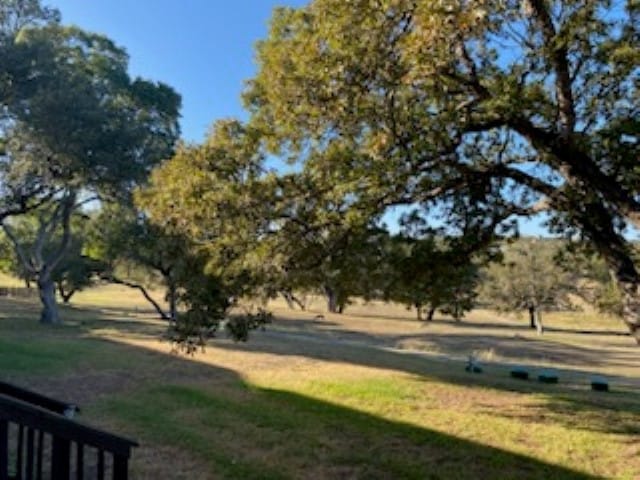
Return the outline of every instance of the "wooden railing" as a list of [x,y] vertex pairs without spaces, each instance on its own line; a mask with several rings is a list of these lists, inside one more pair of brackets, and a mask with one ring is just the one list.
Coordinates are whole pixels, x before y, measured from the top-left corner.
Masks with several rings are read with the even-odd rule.
[[[0,393],[0,480],[38,480],[103,479],[124,480],[128,479],[128,462],[131,455],[131,448],[139,445],[134,441],[83,425],[60,414],[69,412],[76,407],[26,390],[21,389],[0,382],[0,387],[6,393]],[[9,397],[9,391],[15,394]]]
[[22,388],[16,386],[12,384],[0,381],[0,395],[4,395],[37,406],[44,408],[46,410],[63,415],[68,418],[73,418],[79,409],[76,405],[65,402]]

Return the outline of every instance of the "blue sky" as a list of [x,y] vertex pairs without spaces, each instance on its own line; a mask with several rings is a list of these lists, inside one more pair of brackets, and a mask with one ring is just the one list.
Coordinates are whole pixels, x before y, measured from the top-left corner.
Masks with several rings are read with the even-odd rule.
[[240,99],[244,81],[252,77],[255,71],[253,47],[256,41],[266,36],[272,9],[277,6],[301,6],[307,2],[302,0],[186,0],[182,2],[173,0],[156,0],[152,2],[129,0],[43,0],[47,4],[57,7],[61,11],[64,24],[75,24],[84,29],[104,34],[126,49],[130,56],[130,70],[132,74],[169,84],[183,96],[183,105],[181,125],[184,138],[191,141],[201,141],[213,120],[225,117],[244,115]]
[[[189,141],[201,141],[214,120],[231,116],[245,118],[240,98],[245,81],[255,74],[254,47],[256,41],[265,38],[273,9],[278,6],[303,6],[308,0],[187,0],[183,2],[172,0],[156,0],[152,2],[123,0],[44,0],[46,4],[57,7],[61,11],[64,24],[77,24],[81,28],[106,35],[129,52],[131,74],[167,83],[182,95],[183,103],[181,124],[183,137]],[[538,221],[521,222],[522,233],[526,235],[539,235],[543,233]],[[384,220],[394,225],[400,212],[390,212]]]

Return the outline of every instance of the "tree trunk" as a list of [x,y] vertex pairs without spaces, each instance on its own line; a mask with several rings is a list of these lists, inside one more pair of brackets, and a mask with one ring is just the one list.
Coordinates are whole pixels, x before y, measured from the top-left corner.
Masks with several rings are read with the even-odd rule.
[[622,292],[622,318],[637,344],[640,345],[640,279],[633,281],[628,281],[626,278],[617,278],[618,284]]
[[434,316],[436,309],[435,307],[430,307],[427,314],[427,318],[426,320],[430,322],[433,321]]
[[281,291],[282,296],[285,300],[289,309],[294,311],[294,305],[291,292],[285,291]]
[[544,328],[543,328],[541,312],[540,312],[539,308],[533,306],[534,310],[534,321],[536,330],[538,335],[542,335],[544,332]]
[[58,284],[58,292],[63,301],[64,304],[68,304],[73,295],[74,295],[76,291],[77,290],[73,289],[68,292],[65,292],[63,287],[62,284]]
[[[13,244],[17,255],[20,259],[27,274],[35,277],[40,299],[43,307],[40,320],[44,324],[61,324],[56,301],[56,285],[52,278],[52,273],[56,267],[63,259],[69,248],[71,241],[71,217],[75,208],[76,192],[71,190],[66,192],[54,209],[49,218],[40,217],[40,223],[35,241],[31,247],[30,255],[26,255],[25,250],[12,230],[8,225],[2,224],[3,229]],[[53,234],[58,226],[62,226],[62,237],[58,247],[49,255],[45,257],[45,245],[50,242]]]
[[145,298],[154,308],[159,315],[161,319],[166,320],[171,320],[171,318],[162,308],[150,295],[146,289],[141,285],[131,282],[126,281],[113,276],[107,275],[103,275],[101,278],[106,281],[116,284],[123,285],[135,289],[139,290]]
[[535,312],[536,310],[534,306],[530,305],[529,304],[528,308],[530,323],[530,328],[532,329],[536,329],[536,323]]
[[600,236],[592,235],[599,252],[605,259],[609,267],[612,276],[615,280],[622,294],[622,318],[634,340],[640,346],[640,275],[630,252],[631,248],[623,238],[614,235],[609,232]]
[[324,291],[327,298],[327,308],[330,313],[338,313],[338,297],[336,291],[332,288],[328,286],[324,286]]
[[283,297],[287,303],[288,307],[292,310],[295,310],[294,304],[297,305],[303,312],[305,309],[305,305],[294,295],[292,291],[284,290],[280,292]]
[[168,282],[168,292],[167,294],[169,306],[169,315],[171,321],[176,322],[177,320],[177,289],[174,281],[169,278]]
[[61,323],[56,302],[55,287],[55,283],[47,276],[46,276],[37,280],[39,295],[42,304],[42,308],[40,320],[42,324],[52,325]]
[[[640,273],[637,268],[633,256],[633,247],[615,228],[615,220],[608,207],[601,201],[591,201],[574,207],[575,212],[586,212],[576,218],[583,231],[605,260],[622,294],[622,318],[637,344],[640,345]],[[638,215],[625,215],[635,226],[638,219]],[[573,184],[577,183],[575,179],[564,175]],[[611,193],[616,193],[613,188]]]
[[306,309],[306,304],[294,295],[292,295],[292,299],[299,307],[302,311],[305,311]]

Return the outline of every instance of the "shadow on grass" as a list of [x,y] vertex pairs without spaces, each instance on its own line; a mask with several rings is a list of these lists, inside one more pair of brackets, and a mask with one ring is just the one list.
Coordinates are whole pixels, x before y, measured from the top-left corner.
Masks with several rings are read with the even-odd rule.
[[[401,321],[416,325],[422,325],[427,327],[431,324],[442,324],[456,328],[476,328],[497,329],[518,332],[528,332],[535,331],[526,320],[519,324],[500,322],[483,321],[469,320],[464,318],[459,320],[448,318],[436,317],[430,321],[418,321],[415,316],[405,315],[400,315],[391,313],[380,314],[373,312],[364,313],[354,312],[347,310],[344,315],[352,317],[363,319],[388,320]],[[586,329],[563,327],[545,326],[545,332],[550,333],[562,333],[582,335],[591,335],[621,337],[632,337],[622,326],[620,330],[602,329]],[[292,311],[288,316],[295,315],[296,311]]]
[[[95,405],[93,413],[108,423],[116,422],[120,433],[139,436],[146,443],[174,446],[206,463],[212,473],[237,478],[596,478],[591,476],[524,456],[424,428],[393,421],[291,392],[248,387],[231,371],[114,342],[89,338],[92,331],[111,328],[147,337],[157,335],[158,326],[97,316],[93,312],[74,310],[71,326],[45,330],[39,339],[22,340],[17,329],[10,330],[17,336],[5,341],[0,348],[0,369],[46,393],[56,393],[64,399]],[[426,382],[437,380],[457,385],[486,387],[526,393],[544,393],[557,398],[557,422],[566,422],[572,409],[598,417],[590,421],[590,429],[616,433],[617,426],[600,420],[599,406],[589,404],[565,391],[555,392],[554,387],[512,382],[508,379],[465,374],[461,365],[361,347],[337,348],[326,343],[301,342],[290,338],[273,339],[271,335],[256,335],[249,344],[216,343],[216,348],[295,356],[384,368],[413,373]],[[631,402],[623,407],[633,414],[639,412],[637,403]],[[630,422],[620,433],[633,435],[633,419],[630,415]],[[16,357],[32,361],[21,364],[14,361]],[[611,411],[621,406],[612,400]],[[75,346],[60,353],[61,346]]]
[[439,351],[444,352],[471,353],[479,351],[491,352],[495,356],[520,363],[523,358],[529,361],[541,361],[563,365],[570,365],[579,366],[584,369],[606,366],[628,368],[640,360],[640,350],[615,351],[609,350],[600,346],[586,347],[555,341],[551,338],[533,338],[516,335],[512,336],[507,336],[494,333],[473,332],[397,335],[389,339],[396,343],[401,343],[405,341],[418,341]]
[[[303,320],[288,318],[280,323],[288,333],[308,334],[331,341],[349,341],[365,343],[375,346],[407,348],[461,356],[486,353],[494,357],[517,363],[525,362],[540,362],[572,366],[583,370],[610,367],[625,369],[630,373],[640,360],[640,352],[630,336],[625,333],[612,331],[589,331],[591,338],[584,341],[592,344],[587,347],[573,343],[577,338],[557,338],[554,333],[571,334],[579,332],[563,328],[548,328],[546,336],[531,336],[531,329],[527,326],[486,322],[458,322],[451,320],[437,320],[432,323],[423,323],[424,328],[414,328],[413,332],[405,334],[389,333],[372,334],[358,330],[349,330],[346,321],[341,327],[321,322],[307,322]],[[429,328],[430,325],[446,326],[446,330]],[[619,343],[612,343],[611,337],[617,337],[621,339]],[[415,327],[421,324],[414,322]],[[629,340],[625,347],[625,339]]]
[[[517,363],[526,362],[537,362],[554,363],[558,365],[571,365],[585,369],[604,367],[617,367],[629,369],[638,364],[640,353],[630,339],[630,349],[624,350],[607,348],[610,344],[596,344],[589,348],[554,340],[552,336],[534,338],[517,335],[501,334],[494,331],[485,332],[475,329],[456,328],[452,333],[444,333],[440,331],[421,331],[408,334],[373,334],[313,323],[299,324],[297,320],[293,321],[287,320],[283,335],[297,335],[301,338],[306,336],[331,342],[356,342],[378,347],[402,347],[413,344],[415,348],[425,351],[462,356],[487,352],[493,356]],[[278,330],[271,330],[274,335],[278,334]]]
[[[437,323],[446,324],[453,327],[468,328],[478,328],[495,329],[528,332],[537,331],[528,324],[519,325],[500,322],[476,321],[470,321],[463,319],[459,320],[443,319],[434,319],[432,323]],[[596,329],[584,329],[563,327],[545,326],[544,333],[562,333],[582,335],[592,335],[622,337],[631,337],[630,333],[624,330]],[[430,322],[422,322],[427,326]]]
[[539,422],[543,417],[545,421],[561,424],[568,428],[577,430],[598,431],[609,433],[614,433],[627,436],[630,442],[636,442],[640,435],[640,403],[632,401],[619,395],[614,394],[604,399],[600,396],[592,395],[578,399],[565,395],[560,395],[552,397],[540,405],[532,405],[518,411],[505,408],[498,411],[492,409],[490,413],[493,415],[511,419],[528,424]]
[[[309,334],[302,336],[274,331],[256,332],[248,343],[215,342],[215,347],[221,349],[258,352],[283,356],[300,356],[314,359],[403,371],[425,379],[429,378],[464,386],[490,387],[499,390],[529,394],[544,394],[547,400],[542,408],[531,408],[526,412],[493,411],[494,416],[517,417],[524,422],[536,421],[549,415],[557,422],[568,427],[609,433],[636,434],[640,432],[640,396],[616,392],[604,394],[588,391],[589,374],[581,374],[582,388],[576,391],[574,384],[571,390],[564,385],[545,385],[534,382],[523,382],[509,378],[508,367],[488,366],[491,373],[480,376],[471,375],[464,371],[462,362],[418,356],[387,350],[369,348],[401,343],[405,340],[420,338],[435,345],[438,351],[459,351],[462,345],[470,352],[474,350],[490,349],[500,356],[517,359],[522,357],[524,344],[529,358],[540,358],[561,365],[569,361],[588,367],[599,366],[599,349],[585,348],[519,337],[514,338],[474,333],[462,334],[374,335],[337,329],[325,320],[302,321]],[[82,318],[79,327],[88,332],[104,329],[125,332],[127,336],[137,338],[157,338],[164,334],[166,325],[163,321],[145,322],[108,316],[93,319],[86,310],[72,309],[73,314]],[[627,366],[637,360],[637,355],[622,352],[613,354],[602,349],[610,357],[609,364]],[[630,383],[637,385],[637,379],[610,376],[614,390],[620,384]],[[560,370],[560,376],[576,375]],[[336,343],[334,335],[342,340]],[[572,412],[580,413],[572,417]]]
[[[464,362],[432,357],[425,357],[387,350],[373,349],[358,345],[338,346],[327,342],[309,341],[293,335],[289,336],[269,332],[261,335],[256,335],[246,344],[236,344],[228,342],[219,342],[214,345],[217,349],[240,350],[295,357],[296,356],[400,371],[412,374],[423,381],[428,382],[435,380],[467,387],[478,387],[525,394],[544,395],[545,399],[544,405],[525,414],[519,411],[516,415],[524,420],[539,421],[551,413],[555,421],[568,427],[607,433],[631,434],[640,430],[640,397],[636,389],[605,393],[589,391],[589,375],[582,374],[582,386],[578,388],[573,384],[548,385],[533,381],[525,382],[509,378],[509,366],[487,365],[485,374],[479,375],[470,374],[464,371]],[[505,414],[498,408],[489,412],[493,415],[509,417],[510,413]],[[617,381],[621,383],[629,380],[624,377],[613,377],[614,390]]]
[[[247,387],[238,381],[232,391],[172,385],[151,388],[133,395],[109,400],[104,408],[144,440],[166,442],[197,454],[214,473],[225,478],[262,479],[303,478],[410,478],[477,479],[484,478],[529,479],[539,478],[588,479],[597,477],[542,462],[533,458],[490,447],[424,428],[393,421],[298,394],[279,390]],[[234,373],[226,371],[227,376],[236,377]]]

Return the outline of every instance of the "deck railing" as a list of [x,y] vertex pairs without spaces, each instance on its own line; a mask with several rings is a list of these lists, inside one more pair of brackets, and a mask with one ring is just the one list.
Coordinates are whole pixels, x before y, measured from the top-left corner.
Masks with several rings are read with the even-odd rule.
[[[128,479],[128,465],[132,447],[139,446],[135,441],[99,430],[76,422],[60,413],[69,413],[75,407],[17,387],[10,388],[0,382],[0,391],[5,390],[0,395],[0,480],[38,480],[103,479],[124,480]],[[10,389],[15,394],[9,396]]]

